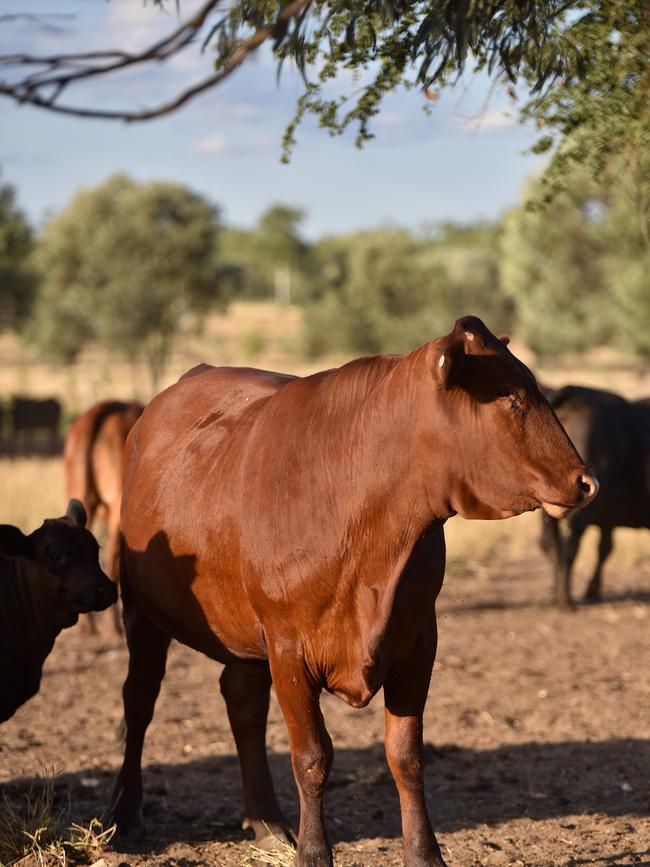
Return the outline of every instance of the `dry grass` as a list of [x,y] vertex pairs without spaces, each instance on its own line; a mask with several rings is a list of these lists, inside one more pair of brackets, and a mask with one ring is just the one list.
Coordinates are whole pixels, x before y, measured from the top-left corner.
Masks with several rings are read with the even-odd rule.
[[0,523],[11,523],[17,525],[25,532],[30,532],[39,526],[45,517],[56,517],[65,513],[67,505],[64,495],[62,461],[57,458],[17,458],[0,460],[0,468],[3,495],[0,499]]
[[113,837],[116,829],[114,825],[104,828],[101,820],[92,818],[87,826],[70,821],[70,800],[57,798],[54,775],[48,774],[37,784],[30,787],[17,804],[4,795],[0,815],[0,867],[12,865],[38,865],[42,867],[64,867],[72,863],[88,863],[97,859]]
[[271,865],[271,867],[292,867],[295,863],[295,849],[288,844],[278,839],[276,849],[269,851],[260,848],[253,844],[250,845],[250,852],[240,863],[240,867],[260,867],[260,865]]

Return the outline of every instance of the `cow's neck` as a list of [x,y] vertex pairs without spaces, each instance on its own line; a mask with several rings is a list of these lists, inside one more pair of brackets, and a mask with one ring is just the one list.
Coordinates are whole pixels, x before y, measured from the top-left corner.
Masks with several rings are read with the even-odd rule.
[[[405,356],[390,359],[376,372],[374,381],[362,382],[358,394],[341,407],[342,435],[335,445],[340,464],[341,476],[349,480],[349,490],[341,500],[347,510],[346,522],[351,530],[363,516],[365,523],[385,532],[385,538],[390,539],[402,552],[410,550],[421,535],[435,522],[443,522],[453,513],[444,493],[449,487],[443,478],[448,471],[445,452],[441,449],[435,470],[438,484],[431,486],[429,459],[424,453],[422,422],[427,404],[432,405],[433,378],[428,370],[424,347]],[[338,385],[334,375],[328,385],[336,392]]]

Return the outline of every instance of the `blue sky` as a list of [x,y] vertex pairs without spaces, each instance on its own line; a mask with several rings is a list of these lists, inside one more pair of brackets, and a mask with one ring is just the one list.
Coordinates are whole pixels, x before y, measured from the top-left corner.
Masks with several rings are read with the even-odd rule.
[[[185,183],[220,206],[225,222],[249,227],[272,201],[303,206],[308,213],[304,229],[310,237],[388,224],[413,228],[444,219],[464,220],[495,217],[518,200],[525,179],[539,166],[539,159],[523,153],[535,139],[534,130],[518,125],[510,98],[484,78],[468,77],[436,102],[429,117],[422,112],[423,95],[412,91],[391,95],[375,125],[376,139],[359,152],[350,134],[335,139],[309,122],[299,131],[297,148],[289,165],[280,164],[281,137],[301,89],[298,75],[287,69],[277,86],[274,65],[268,51],[262,51],[219,87],[168,118],[138,125],[65,118],[0,99],[0,163],[4,178],[17,187],[20,204],[35,223],[64,206],[78,188],[98,183],[113,172],[122,171],[141,181],[159,178]],[[1,24],[0,53],[28,50],[34,53],[144,46],[178,24],[174,14],[165,14],[137,0],[0,0],[0,13],[58,13],[37,27],[26,21]],[[167,68],[157,67],[89,85],[73,97],[105,107],[149,106],[171,95],[175,88],[206,76],[210,70],[210,56],[191,46]],[[356,86],[347,75],[333,85],[338,93],[345,93]],[[182,0],[181,11],[190,11],[198,0]]]

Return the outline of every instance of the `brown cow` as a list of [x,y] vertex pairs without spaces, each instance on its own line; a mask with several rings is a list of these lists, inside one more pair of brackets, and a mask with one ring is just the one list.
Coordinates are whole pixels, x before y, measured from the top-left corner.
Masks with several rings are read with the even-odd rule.
[[102,571],[99,565],[97,541],[85,527],[86,514],[81,502],[72,499],[65,518],[46,520],[41,527],[27,536],[13,525],[0,525],[0,722],[9,719],[21,705],[38,692],[43,664],[61,630],[75,624],[80,613],[103,610],[117,600],[117,588]]
[[[122,490],[124,447],[129,431],[142,412],[144,407],[138,402],[126,402],[107,400],[94,405],[75,419],[69,427],[66,437],[64,451],[64,477],[67,498],[77,498],[83,503],[88,515],[88,524],[90,528],[97,513],[102,513],[108,529],[108,537],[104,559],[108,575],[115,582],[118,578],[120,507]],[[121,633],[121,619],[119,605],[113,608],[114,627]],[[89,622],[92,632],[97,631],[94,615],[89,614]]]
[[590,500],[598,488],[539,390],[531,373],[477,318],[460,319],[450,334],[405,354],[360,359],[336,369],[301,378],[256,370],[199,366],[153,400],[129,436],[122,512],[123,556],[121,577],[130,665],[123,691],[127,732],[125,758],[114,792],[114,815],[121,828],[141,827],[141,750],[164,672],[170,636],[225,664],[221,684],[241,764],[246,820],[260,839],[269,829],[289,834],[274,795],[265,750],[265,730],[271,678],[288,727],[293,768],[301,801],[296,863],[302,867],[324,867],[333,863],[323,823],[322,798],[332,759],[332,746],[319,707],[319,693],[325,688],[355,707],[364,707],[383,685],[386,717],[385,748],[400,797],[406,865],[428,867],[444,863],[426,811],[423,786],[422,719],[437,644],[435,601],[442,585],[445,562],[444,522],[457,513],[466,518],[504,518],[541,507],[558,517]]

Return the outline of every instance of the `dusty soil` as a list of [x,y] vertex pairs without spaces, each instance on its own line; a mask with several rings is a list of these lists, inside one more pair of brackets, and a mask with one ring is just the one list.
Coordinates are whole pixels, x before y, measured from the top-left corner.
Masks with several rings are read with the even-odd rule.
[[[440,602],[440,645],[425,718],[428,799],[434,824],[451,867],[466,865],[650,865],[650,562],[638,571],[618,575],[614,557],[607,576],[608,602],[562,615],[547,605],[550,583],[546,562],[533,550],[525,560],[489,563],[481,575],[448,577]],[[146,839],[139,847],[116,841],[104,856],[109,865],[188,867],[195,865],[237,866],[251,854],[246,833],[240,829],[241,793],[238,764],[218,684],[219,666],[180,645],[171,647],[168,672],[145,746]],[[0,730],[0,783],[10,799],[19,799],[31,780],[45,769],[59,770],[57,787],[70,793],[74,819],[85,820],[104,811],[121,754],[118,732],[122,713],[120,692],[128,656],[122,644],[86,637],[76,628],[62,635],[47,663],[41,692]],[[339,866],[401,864],[398,803],[382,750],[383,713],[381,695],[365,710],[355,710],[327,695],[322,702],[336,753],[326,801],[327,819]],[[279,797],[288,815],[296,822],[297,801],[288,758],[286,730],[275,702],[268,725],[271,760]]]

